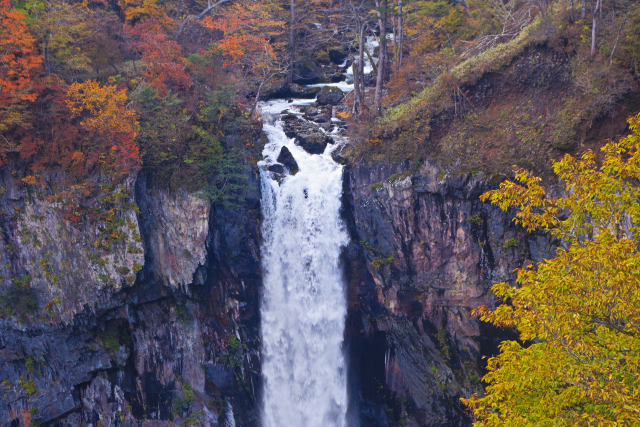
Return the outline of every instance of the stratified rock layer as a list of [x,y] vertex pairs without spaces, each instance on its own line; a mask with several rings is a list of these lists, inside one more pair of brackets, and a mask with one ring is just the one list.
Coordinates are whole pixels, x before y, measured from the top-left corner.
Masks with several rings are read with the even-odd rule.
[[[354,166],[347,169],[345,184],[345,215],[351,219],[352,244],[346,253],[350,308],[347,334],[349,342],[352,407],[358,408],[361,424],[366,425],[464,425],[470,423],[458,399],[480,390],[483,356],[494,351],[498,336],[505,335],[482,326],[471,312],[479,305],[493,303],[489,290],[493,282],[514,279],[512,270],[527,260],[539,261],[552,250],[546,237],[527,234],[511,224],[509,218],[496,208],[482,203],[477,199],[485,187],[480,179],[465,175],[452,177],[427,164],[421,168],[402,172],[402,168]],[[386,405],[387,411],[380,410],[380,405]]]
[[[121,248],[114,248],[118,266],[140,263],[141,269],[130,283],[116,281],[125,270],[96,270],[92,263],[96,246],[84,240],[98,240],[85,218],[72,225],[59,219],[56,209],[39,210],[44,202],[37,198],[31,199],[13,190],[7,191],[2,204],[24,206],[14,218],[18,226],[6,224],[0,254],[14,270],[34,274],[31,283],[39,298],[39,315],[3,316],[0,321],[0,388],[5,398],[0,400],[0,421],[10,423],[28,416],[40,424],[67,426],[88,425],[141,425],[144,420],[156,420],[161,426],[192,422],[200,425],[220,425],[232,410],[238,425],[258,425],[257,397],[260,388],[259,347],[259,293],[260,289],[258,176],[255,169],[247,165],[248,198],[232,208],[217,207],[193,194],[169,191],[153,184],[145,172],[139,174],[135,187],[135,200],[140,208],[139,215],[123,216],[140,249],[123,257]],[[56,262],[53,272],[70,272],[61,279],[61,294],[56,285],[41,279],[31,265],[38,256],[39,251],[46,251]],[[25,242],[15,243],[17,250],[7,250],[15,231],[24,228],[37,231],[42,247]],[[50,295],[59,296],[49,308],[42,309]]]

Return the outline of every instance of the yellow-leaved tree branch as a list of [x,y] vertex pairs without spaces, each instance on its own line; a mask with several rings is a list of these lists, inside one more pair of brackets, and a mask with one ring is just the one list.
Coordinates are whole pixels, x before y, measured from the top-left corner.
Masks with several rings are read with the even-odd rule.
[[591,150],[578,158],[568,155],[554,164],[554,172],[565,184],[564,196],[550,198],[538,178],[523,170],[517,170],[515,181],[506,181],[497,189],[483,194],[480,198],[498,205],[502,210],[516,209],[514,221],[528,230],[542,230],[550,233],[562,242],[555,257],[517,270],[517,286],[501,283],[493,285],[493,291],[503,302],[494,310],[481,306],[477,311],[483,321],[499,326],[514,328],[519,332],[519,341],[502,341],[499,355],[488,360],[485,394],[462,400],[473,412],[476,426],[573,425],[640,425],[640,224],[640,114],[629,119],[631,134],[602,148],[603,158],[600,162]]

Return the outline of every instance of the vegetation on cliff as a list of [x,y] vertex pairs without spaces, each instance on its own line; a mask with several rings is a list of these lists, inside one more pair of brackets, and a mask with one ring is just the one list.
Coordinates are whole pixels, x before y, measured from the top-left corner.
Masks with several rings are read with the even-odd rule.
[[547,174],[549,162],[567,152],[577,152],[597,145],[605,135],[593,135],[605,120],[611,136],[622,133],[625,126],[624,119],[638,110],[638,7],[635,2],[601,3],[511,1],[507,2],[471,1],[468,7],[455,3],[429,1],[405,2],[407,32],[413,36],[405,40],[405,53],[401,64],[392,64],[385,108],[380,116],[361,121],[365,125],[353,127],[354,144],[346,151],[350,158],[374,163],[407,161],[409,165],[428,158],[445,168],[460,172],[483,172],[505,174],[515,163]]
[[[186,0],[0,0],[0,170],[4,187],[0,187],[0,318],[33,324],[72,319],[87,300],[110,299],[109,292],[137,282],[158,258],[180,273],[175,289],[194,279],[190,268],[208,262],[208,233],[216,211],[203,208],[201,216],[168,214],[154,226],[191,261],[188,267],[177,261],[174,246],[161,255],[150,252],[144,234],[138,221],[156,206],[141,214],[132,196],[135,173],[144,168],[144,192],[158,186],[187,190],[221,206],[244,200],[248,165],[257,162],[261,124],[254,114],[258,99],[316,94],[304,84],[340,80],[351,66],[355,90],[343,96],[338,89],[325,89],[321,96],[334,95],[325,120],[350,120],[351,141],[342,155],[354,164],[383,163],[406,166],[363,186],[377,192],[418,172],[427,158],[440,169],[432,174],[439,182],[456,174],[485,172],[503,177],[515,163],[548,179],[550,161],[571,152],[582,157],[564,157],[553,169],[567,184],[567,196],[549,199],[538,179],[524,170],[488,197],[505,209],[517,208],[516,220],[526,228],[547,231],[564,243],[556,258],[518,271],[519,288],[500,283],[493,288],[504,304],[480,311],[485,321],[519,330],[521,341],[504,342],[501,354],[489,361],[486,394],[466,400],[481,425],[512,424],[638,423],[638,226],[638,146],[640,118],[631,119],[632,135],[605,146],[603,155],[587,151],[626,129],[623,118],[640,110],[640,5],[634,0],[465,0]],[[404,260],[392,250],[361,240],[373,271],[385,272]],[[195,396],[190,384],[180,381],[174,417],[190,411]],[[237,374],[245,347],[231,340],[224,353],[216,352]],[[456,350],[443,326],[434,335],[445,360],[456,359]],[[180,244],[195,234],[203,252],[197,257]],[[169,206],[168,210],[193,213],[199,206],[189,200]],[[31,382],[20,380],[16,395],[40,395]],[[116,357],[121,344],[107,333],[101,343]],[[486,228],[484,217],[476,213],[466,219],[475,231]],[[515,252],[520,240],[509,236],[500,245]],[[198,222],[197,233],[184,233],[182,223]],[[245,254],[216,254],[220,258],[243,259]],[[406,224],[418,222],[409,207]],[[372,73],[364,75],[365,62],[371,65]],[[259,245],[251,240],[252,257]],[[251,276],[260,269],[250,263]]]
[[517,271],[517,287],[501,282],[492,288],[502,302],[494,311],[484,307],[478,310],[482,320],[498,326],[518,329],[519,341],[504,341],[500,346],[500,354],[488,360],[488,372],[483,379],[488,385],[484,396],[474,396],[463,401],[473,410],[478,426],[547,424],[558,425],[637,425],[640,421],[638,394],[640,387],[640,228],[640,114],[628,120],[632,133],[616,142],[609,142],[602,149],[604,157],[599,166],[592,150],[577,158],[568,155],[554,164],[554,172],[565,184],[565,196],[549,197],[540,179],[521,169],[516,172],[516,181],[504,181],[499,189],[483,194],[482,200],[488,199],[505,211],[516,209],[514,221],[530,231],[544,230],[562,242],[554,258],[532,265],[526,265]]

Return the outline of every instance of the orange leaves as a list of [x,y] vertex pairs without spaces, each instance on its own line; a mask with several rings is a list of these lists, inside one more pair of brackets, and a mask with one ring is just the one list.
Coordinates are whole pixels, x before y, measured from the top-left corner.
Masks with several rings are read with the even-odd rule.
[[21,181],[29,185],[35,185],[37,182],[37,176],[33,175],[28,175],[21,179]]
[[[127,98],[126,91],[110,85],[101,86],[98,82],[91,80],[81,83],[75,83],[70,86],[67,92],[66,104],[73,118],[79,119],[79,127],[84,130],[87,139],[91,144],[87,153],[76,151],[71,155],[71,164],[76,167],[84,160],[86,169],[93,167],[97,162],[115,167],[115,163],[126,168],[136,165],[138,161],[138,148],[133,141],[137,132],[137,124],[135,111],[127,107]],[[128,172],[124,170],[119,172]]]
[[263,54],[271,58],[276,57],[266,37],[273,32],[275,28],[282,28],[285,22],[274,19],[268,3],[261,3],[242,1],[233,4],[224,10],[222,14],[216,18],[206,17],[201,20],[200,24],[207,29],[221,31],[222,37],[217,46],[225,57],[225,66],[241,63],[243,59],[250,59]]
[[66,103],[73,117],[87,116],[81,123],[84,127],[90,130],[97,131],[106,127],[118,127],[117,122],[121,119],[125,121],[133,117],[133,112],[125,112],[125,117],[119,117],[122,111],[127,98],[125,89],[119,90],[114,86],[101,86],[96,80],[90,80],[80,83],[76,82],[71,85],[68,90]]
[[4,132],[13,126],[24,124],[24,104],[35,101],[37,94],[33,87],[32,80],[41,70],[42,58],[36,48],[35,39],[30,33],[22,13],[11,8],[10,0],[0,0],[0,132]]
[[74,83],[68,88],[66,104],[74,118],[81,117],[80,125],[84,130],[115,142],[121,142],[132,139],[136,136],[137,126],[135,111],[126,107],[127,98],[126,91],[110,85],[101,86],[94,79],[81,83]]

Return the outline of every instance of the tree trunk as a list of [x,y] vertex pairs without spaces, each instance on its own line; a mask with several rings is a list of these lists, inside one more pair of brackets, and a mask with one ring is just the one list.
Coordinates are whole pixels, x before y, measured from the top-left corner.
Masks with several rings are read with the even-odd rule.
[[398,0],[398,21],[399,31],[397,44],[398,48],[397,68],[399,71],[402,65],[403,55],[404,30],[403,2],[403,0]]
[[574,0],[570,0],[570,23],[574,23],[575,21],[574,8],[575,8],[574,4]]
[[354,58],[352,54],[350,57],[352,64],[352,69],[354,81],[353,80],[354,86],[354,100],[353,105],[352,112],[355,116],[360,110],[361,98],[360,84],[359,67]]
[[582,3],[582,5],[580,17],[581,20],[584,20],[586,16],[586,12],[587,0],[583,0]]
[[289,35],[289,71],[287,77],[287,81],[290,86],[293,82],[293,78],[295,59],[295,27],[296,19],[295,0],[290,0],[290,12]]
[[593,9],[592,30],[592,33],[591,38],[592,36],[591,45],[591,57],[592,59],[595,55],[596,51],[596,41],[597,25],[597,21],[598,11],[601,6],[601,1],[603,0],[597,0],[595,7]]
[[379,31],[379,53],[377,67],[377,74],[374,101],[374,111],[377,116],[381,113],[383,88],[384,84],[386,58],[387,52],[387,35],[386,31],[387,17],[387,12],[388,0],[375,0],[378,19]]
[[[365,92],[364,69],[364,54],[366,38],[365,35],[367,24],[362,24],[360,28],[359,39],[359,51],[357,73],[359,76],[359,86],[355,86],[360,92],[360,101],[364,106],[365,100]],[[356,74],[354,70],[354,80]]]

